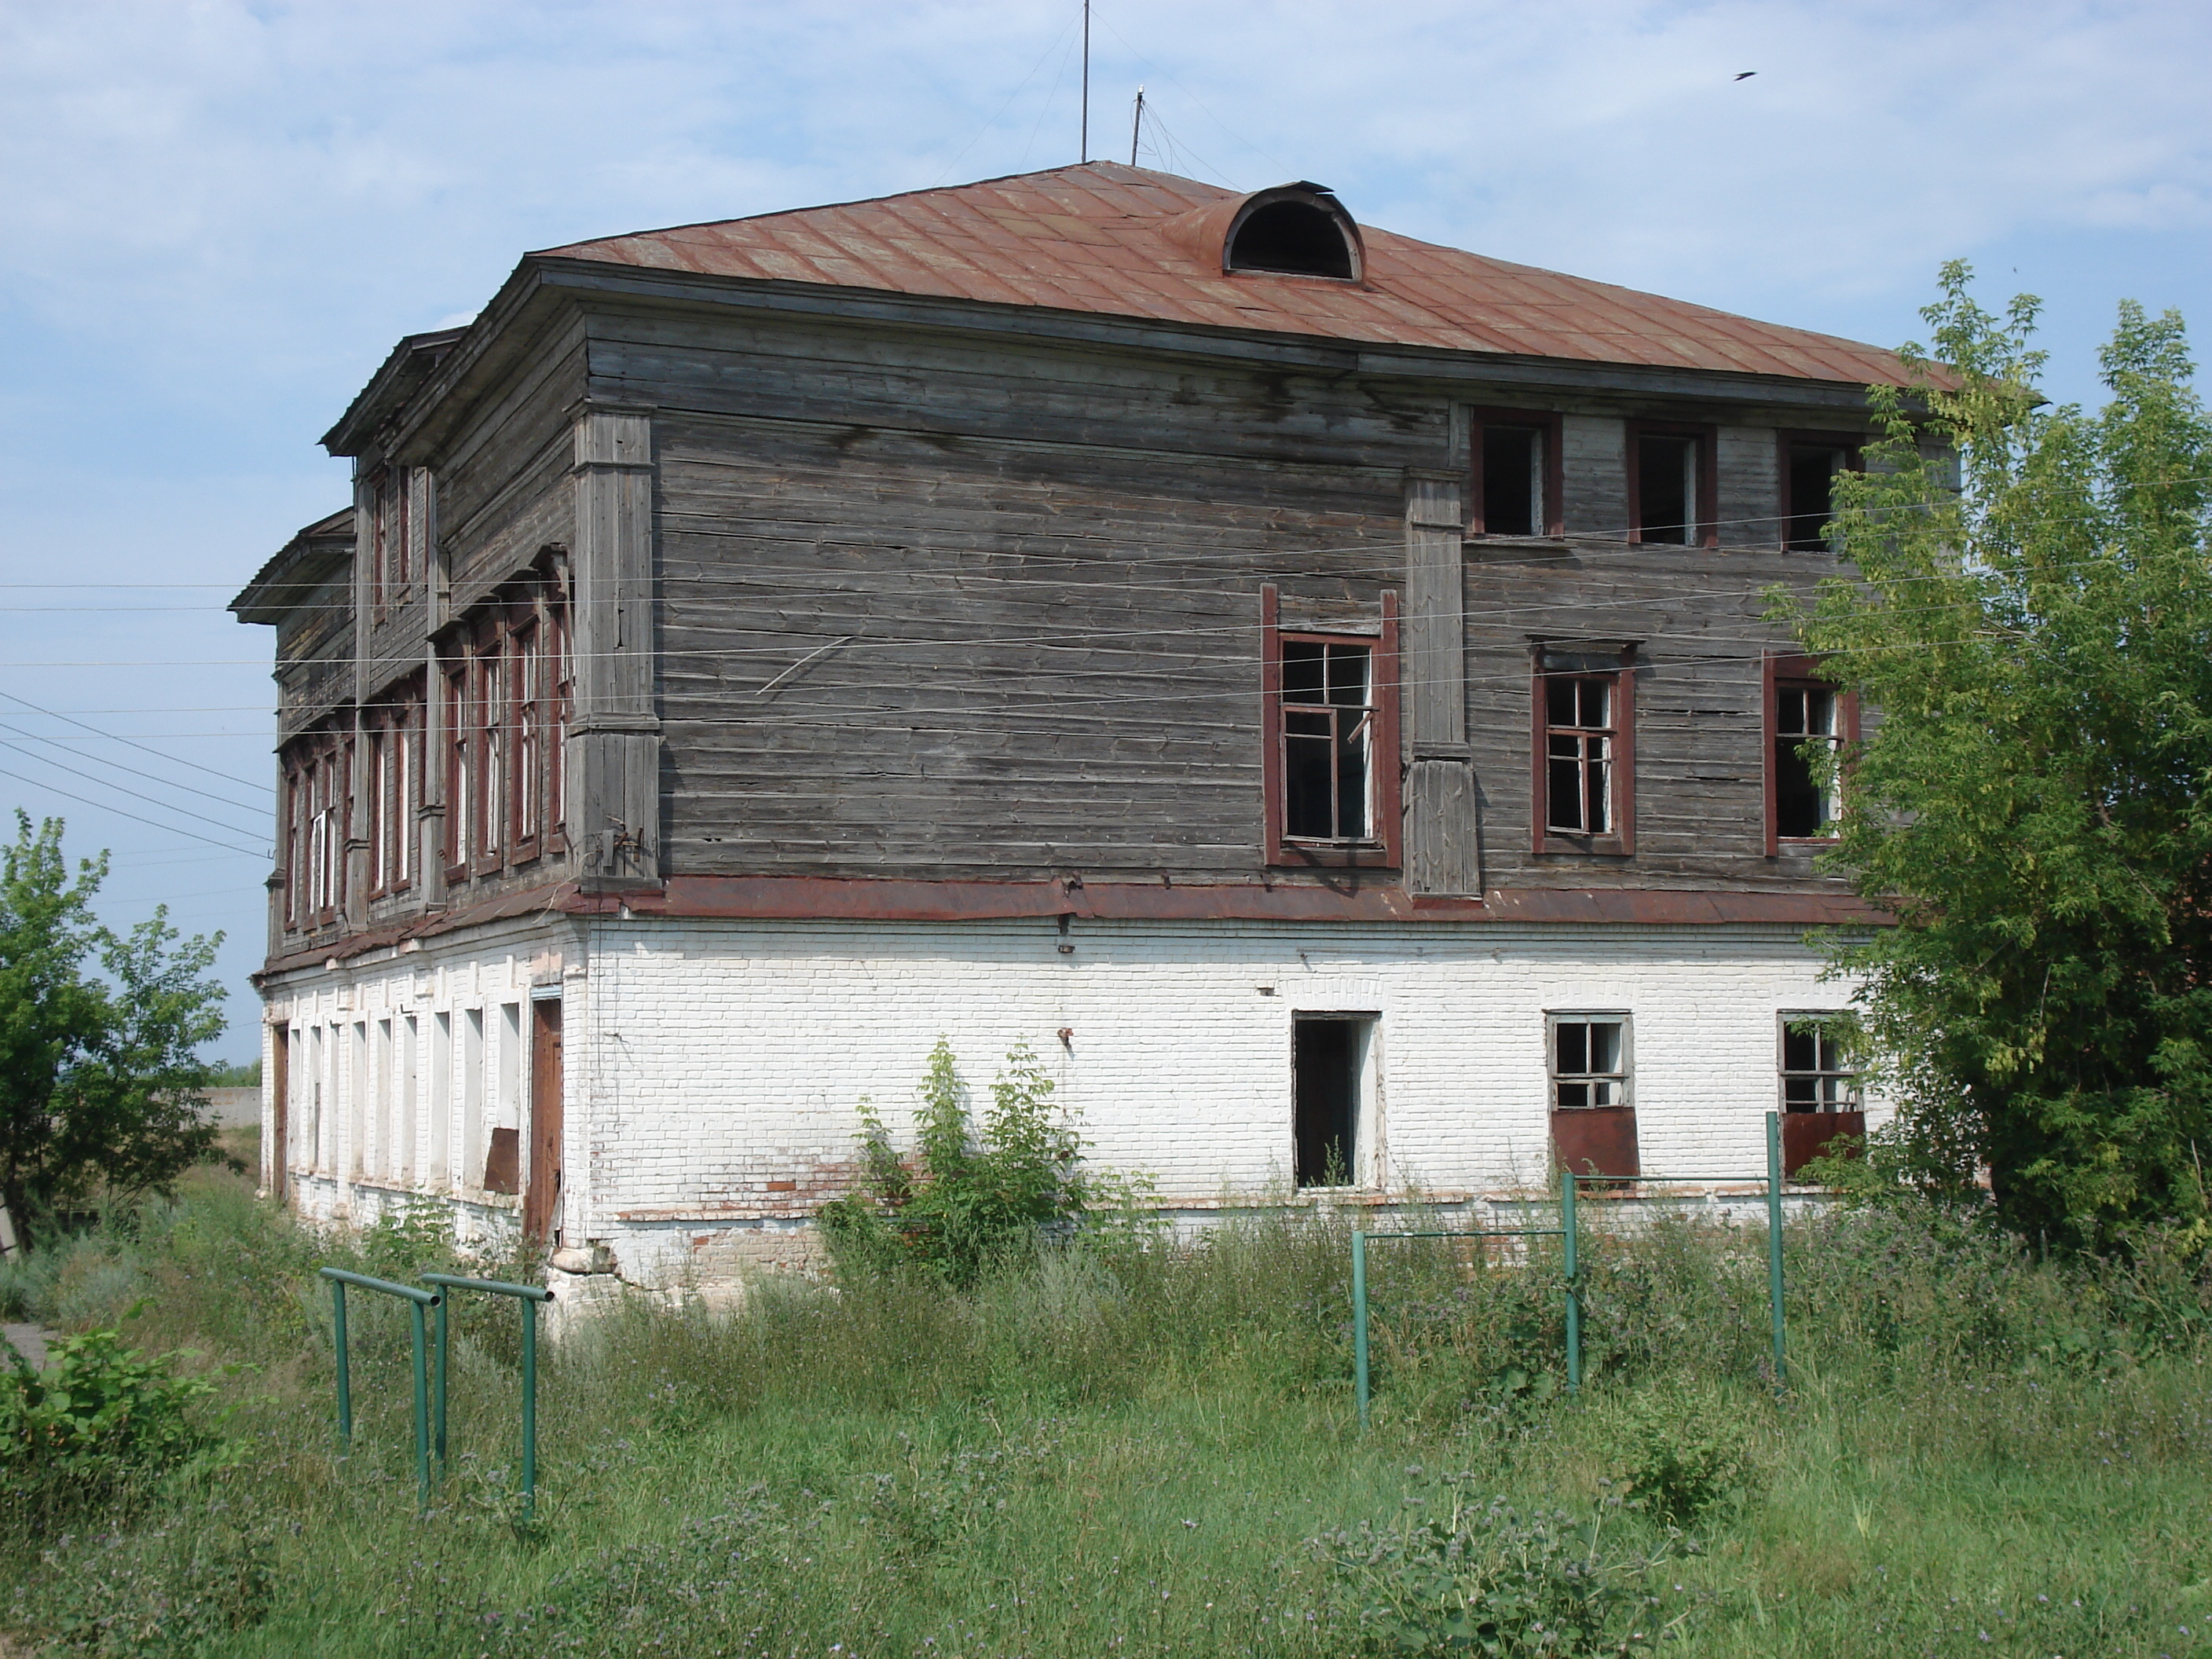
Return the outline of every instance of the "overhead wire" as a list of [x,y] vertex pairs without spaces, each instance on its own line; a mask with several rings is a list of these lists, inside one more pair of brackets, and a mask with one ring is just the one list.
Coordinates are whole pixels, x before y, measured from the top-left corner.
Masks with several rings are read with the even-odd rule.
[[26,756],[40,763],[57,769],[118,794],[173,811],[234,835],[249,836],[255,832],[236,824],[216,819],[169,800],[162,799],[43,755],[3,738],[0,738],[0,748]]
[[0,769],[0,776],[30,785],[58,795],[169,833],[179,835],[249,857],[265,860],[272,856],[269,848],[245,848],[175,824],[157,821],[104,802],[94,800],[48,783]]

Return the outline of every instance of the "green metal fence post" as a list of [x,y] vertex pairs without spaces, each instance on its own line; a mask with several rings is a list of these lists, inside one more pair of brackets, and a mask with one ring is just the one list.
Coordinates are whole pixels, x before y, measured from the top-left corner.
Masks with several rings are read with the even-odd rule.
[[414,1428],[420,1505],[427,1509],[429,1499],[430,1475],[425,1316],[422,1303],[410,1302],[414,1397]]
[[1775,1386],[1784,1387],[1786,1378],[1785,1327],[1785,1288],[1783,1234],[1783,1156],[1780,1113],[1771,1110],[1767,1115],[1769,1266],[1771,1337]]
[[537,1431],[536,1426],[537,1301],[528,1298],[520,1299],[523,1327],[522,1489],[526,1515],[533,1512],[536,1477]]
[[[537,1464],[536,1407],[538,1304],[551,1301],[553,1293],[546,1287],[511,1284],[441,1273],[423,1273],[421,1279],[447,1292],[459,1288],[512,1297],[521,1304],[523,1349],[522,1352],[521,1453],[520,1487],[525,1514],[533,1512]],[[436,1416],[439,1451],[441,1462],[445,1455],[447,1328],[441,1304]]]
[[336,1384],[339,1438],[349,1447],[352,1431],[345,1286],[342,1280],[331,1279],[333,1298],[334,1333],[337,1366]]
[[1356,1389],[1358,1423],[1363,1433],[1370,1427],[1370,1393],[1369,1317],[1366,1281],[1366,1234],[1355,1230],[1352,1242],[1352,1291],[1354,1307],[1354,1348]]
[[1578,1273],[1578,1228],[1577,1195],[1578,1178],[1571,1170],[1561,1171],[1562,1232],[1564,1247],[1565,1305],[1567,1386],[1571,1393],[1579,1392],[1582,1382],[1583,1358]]
[[433,1442],[441,1480],[446,1474],[447,1454],[447,1389],[449,1342],[448,1312],[446,1297],[441,1293],[435,1314],[433,1383]]

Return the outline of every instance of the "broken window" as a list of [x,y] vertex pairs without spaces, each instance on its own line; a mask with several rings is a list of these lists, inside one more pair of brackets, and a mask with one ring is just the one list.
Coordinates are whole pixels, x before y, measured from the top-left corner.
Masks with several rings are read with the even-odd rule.
[[1631,423],[1628,431],[1631,539],[1637,542],[1681,545],[1717,545],[1712,467],[1713,437],[1710,428]]
[[1263,757],[1267,860],[1274,863],[1395,867],[1401,838],[1396,711],[1396,593],[1383,592],[1379,634],[1290,633],[1277,627],[1277,595],[1272,586],[1262,590],[1263,698],[1267,746]]
[[1472,488],[1469,532],[1477,536],[1538,537],[1563,533],[1559,514],[1560,422],[1558,416],[1523,410],[1478,409],[1470,411]]
[[1296,840],[1357,841],[1369,838],[1370,815],[1370,785],[1374,730],[1370,647],[1365,644],[1304,639],[1285,639],[1281,645],[1285,835]]
[[1854,1016],[1845,1013],[1784,1015],[1781,1042],[1781,1090],[1783,1110],[1791,1113],[1856,1112],[1861,1108],[1859,1029]]
[[1833,825],[1840,810],[1836,760],[1844,745],[1856,738],[1856,700],[1818,677],[1819,662],[1810,658],[1770,656],[1766,663],[1768,856],[1777,855],[1784,841],[1832,841]]
[[1545,678],[1547,792],[1546,820],[1547,829],[1561,833],[1604,836],[1613,831],[1612,781],[1615,732],[1613,712],[1617,677],[1609,675],[1550,675]]
[[1371,1017],[1300,1015],[1293,1022],[1295,1180],[1299,1188],[1340,1187],[1356,1184],[1362,1179],[1360,1137],[1368,1050],[1374,1022]]
[[1551,1065],[1553,1109],[1561,1110],[1631,1105],[1628,1024],[1626,1016],[1555,1015],[1552,1017]]
[[1833,513],[1832,482],[1838,473],[1857,470],[1860,464],[1857,446],[1844,439],[1811,434],[1783,434],[1784,544],[1789,550],[1820,552],[1829,549],[1825,530]]
[[1778,685],[1775,768],[1777,832],[1782,838],[1819,838],[1836,815],[1828,771],[1837,739],[1837,697],[1832,689],[1812,684]]
[[1580,852],[1620,854],[1633,853],[1633,646],[1595,646],[1536,645],[1533,694],[1533,848],[1538,854]]

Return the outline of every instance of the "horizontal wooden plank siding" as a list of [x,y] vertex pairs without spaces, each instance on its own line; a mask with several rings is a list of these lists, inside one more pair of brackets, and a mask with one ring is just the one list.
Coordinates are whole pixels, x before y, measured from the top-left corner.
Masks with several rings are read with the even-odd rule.
[[669,863],[681,872],[1248,872],[1261,861],[1258,600],[1262,579],[1288,582],[1309,605],[1378,618],[1380,590],[1400,580],[1402,535],[1397,482],[1364,471],[1176,458],[1143,470],[1082,448],[662,415],[659,422],[663,683]]

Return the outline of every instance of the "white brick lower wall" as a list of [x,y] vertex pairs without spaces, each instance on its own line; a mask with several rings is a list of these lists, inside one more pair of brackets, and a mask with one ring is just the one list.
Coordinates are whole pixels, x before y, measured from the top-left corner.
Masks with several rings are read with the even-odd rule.
[[[1008,1048],[1027,1041],[1047,1066],[1102,1166],[1150,1175],[1167,1206],[1191,1216],[1288,1190],[1292,1171],[1292,1020],[1300,1012],[1360,1013],[1376,1020],[1361,1159],[1370,1187],[1465,1197],[1524,1189],[1545,1180],[1547,1159],[1547,1012],[1625,1014],[1632,1023],[1639,1156],[1647,1172],[1764,1172],[1765,1114],[1777,1105],[1779,1016],[1844,1006],[1849,988],[1820,981],[1820,961],[1789,930],[1752,927],[1537,927],[1484,923],[1358,927],[1079,922],[1064,937],[1051,920],[940,925],[640,921],[572,923],[549,974],[543,946],[454,945],[433,961],[356,967],[345,1010],[307,974],[280,990],[326,1030],[322,1064],[380,1066],[378,1019],[455,1022],[525,997],[550,979],[565,993],[566,1069],[562,1243],[577,1252],[594,1245],[637,1283],[725,1279],[744,1264],[802,1266],[814,1252],[810,1212],[851,1183],[858,1103],[866,1098],[903,1139],[929,1049],[940,1032],[951,1040],[980,1115]],[[428,1121],[430,1088],[418,1067],[410,1178],[372,1143],[396,1118],[373,1103],[344,1117],[367,1138],[362,1188],[339,1178],[354,1154],[324,1127],[323,1176],[292,1183],[311,1211],[365,1217],[388,1203],[387,1187],[427,1186],[428,1146],[450,1146],[442,1191],[484,1214],[510,1201],[470,1192],[465,1173],[481,1150]],[[495,1103],[529,1080],[488,1075],[439,1085],[449,1114],[464,1097]],[[293,1164],[308,1167],[295,1126]],[[499,1066],[496,1042],[476,1063]],[[455,1041],[442,1063],[464,1066]]]

